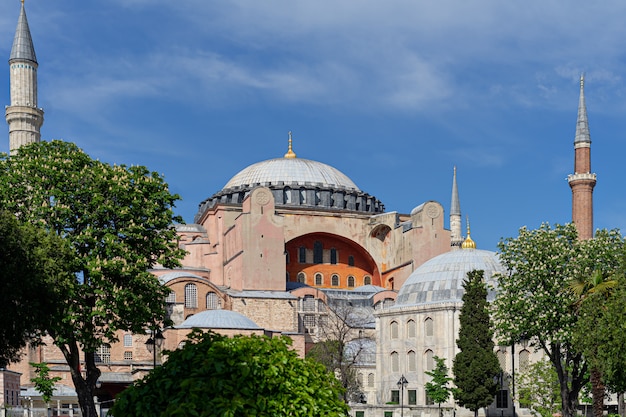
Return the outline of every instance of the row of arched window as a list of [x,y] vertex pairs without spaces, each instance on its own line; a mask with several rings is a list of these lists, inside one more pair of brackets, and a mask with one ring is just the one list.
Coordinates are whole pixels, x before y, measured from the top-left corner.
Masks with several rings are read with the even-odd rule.
[[[413,350],[409,350],[406,355],[406,361],[405,365],[401,371],[417,372],[418,368],[418,354]],[[435,364],[433,359],[434,355],[432,350],[427,349],[422,356],[423,363],[423,367],[424,371],[430,371],[434,369]],[[401,372],[400,361],[400,356],[397,351],[393,351],[390,355],[391,369],[392,372]]]
[[[323,273],[314,273],[314,286],[323,286],[328,285],[323,281],[325,281]],[[341,286],[341,278],[339,274],[332,274],[330,277],[330,286]],[[353,275],[349,275],[346,279],[346,287],[356,287],[356,280]],[[303,272],[299,272],[297,275],[297,282],[302,283],[306,283],[306,274]],[[365,275],[363,278],[363,285],[371,285],[372,281],[371,276]]]
[[[405,337],[409,338],[413,338],[417,336],[417,324],[415,320],[410,319],[406,322],[405,331]],[[423,334],[428,337],[434,335],[434,329],[433,318],[427,317],[423,322]],[[396,339],[400,337],[400,326],[399,322],[394,320],[390,324],[390,336],[392,339]]]
[[373,388],[374,386],[374,373],[368,373],[366,377],[363,372],[359,372],[357,375],[357,380],[360,387],[364,387]]
[[[190,283],[185,285],[184,290],[184,304],[185,308],[198,308],[198,297],[197,284]],[[208,310],[214,310],[223,308],[222,307],[221,299],[216,292],[207,292],[205,300],[205,308]],[[166,303],[176,303],[176,293],[172,290],[166,298]]]
[[[339,264],[339,256],[337,248],[331,248],[327,250],[324,250],[323,245],[321,241],[315,241],[313,245],[313,250],[311,251],[304,246],[298,247],[297,258],[300,264],[321,264],[325,263],[334,264]],[[347,260],[348,266],[355,266],[355,259],[353,255],[349,255]],[[287,263],[290,263],[289,254],[287,252]]]

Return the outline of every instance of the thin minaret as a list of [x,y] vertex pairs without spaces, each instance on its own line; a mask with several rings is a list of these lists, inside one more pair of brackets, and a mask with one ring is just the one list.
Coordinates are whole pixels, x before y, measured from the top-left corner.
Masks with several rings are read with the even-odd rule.
[[43,123],[43,110],[38,108],[37,97],[37,71],[38,65],[26,15],[23,0],[9,60],[10,72],[10,95],[11,105],[6,107],[6,120],[9,126],[9,148],[11,153],[15,152],[20,146],[40,141],[40,129]]
[[453,250],[460,248],[463,242],[462,231],[462,221],[460,205],[458,193],[456,170],[456,165],[453,172],[453,179],[450,214],[449,218],[450,224],[450,244]]
[[584,75],[580,76],[580,93],[576,131],[574,144],[575,158],[574,174],[568,175],[568,182],[572,192],[572,221],[577,227],[579,240],[584,240],[593,238],[593,190],[596,183],[596,174],[591,172],[591,163],[590,150],[591,144],[584,93]]

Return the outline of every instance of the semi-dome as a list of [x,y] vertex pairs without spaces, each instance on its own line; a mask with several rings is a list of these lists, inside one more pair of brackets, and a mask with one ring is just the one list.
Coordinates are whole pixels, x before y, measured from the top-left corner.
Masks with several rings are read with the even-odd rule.
[[[473,270],[483,270],[485,279],[489,285],[496,285],[492,278],[495,273],[505,273],[506,271],[495,252],[470,248],[464,248],[439,255],[424,263],[411,274],[398,293],[395,306],[419,305],[452,302],[461,302],[464,293],[463,282],[467,277],[467,273]],[[489,298],[493,300],[494,292],[489,291]]]
[[188,317],[182,324],[174,327],[179,328],[191,328],[214,329],[220,328],[225,329],[256,330],[261,329],[255,322],[240,313],[228,310],[206,310]]
[[210,208],[218,204],[241,204],[255,187],[265,187],[271,190],[276,206],[299,207],[310,208],[322,210],[343,210],[356,212],[377,213],[384,212],[384,206],[378,199],[364,192],[347,176],[337,169],[321,162],[306,159],[298,158],[292,149],[292,141],[290,135],[288,152],[281,158],[275,158],[255,163],[245,168],[232,177],[221,190],[201,203],[193,222],[200,223],[205,212]]

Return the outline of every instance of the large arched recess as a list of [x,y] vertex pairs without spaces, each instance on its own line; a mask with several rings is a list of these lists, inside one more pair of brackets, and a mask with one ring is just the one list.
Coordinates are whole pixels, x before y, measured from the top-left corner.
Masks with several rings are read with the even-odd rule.
[[[349,289],[367,284],[381,286],[381,275],[376,263],[369,253],[360,245],[344,237],[328,233],[321,233],[317,232],[299,236],[286,243],[287,261],[286,270],[290,281],[298,282],[300,276],[307,285],[320,288]],[[321,243],[322,251],[322,263],[314,256],[316,242]],[[322,283],[316,282],[316,277],[320,273],[322,277]],[[301,255],[301,248],[305,248],[305,260]],[[336,260],[332,255],[333,248],[336,252]]]

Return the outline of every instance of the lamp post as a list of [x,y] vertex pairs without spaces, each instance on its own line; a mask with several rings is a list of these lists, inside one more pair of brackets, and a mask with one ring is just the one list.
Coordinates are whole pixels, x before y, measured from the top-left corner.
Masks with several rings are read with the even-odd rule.
[[150,338],[145,343],[147,348],[149,352],[153,353],[153,369],[156,368],[156,362],[157,352],[162,346],[164,342],[165,338],[162,333],[160,329],[157,328],[156,330],[154,329],[151,330],[152,334]]
[[408,382],[404,375],[402,375],[400,379],[397,383],[397,385],[400,391],[400,397],[401,413],[401,417],[403,417],[403,395],[404,389]]

